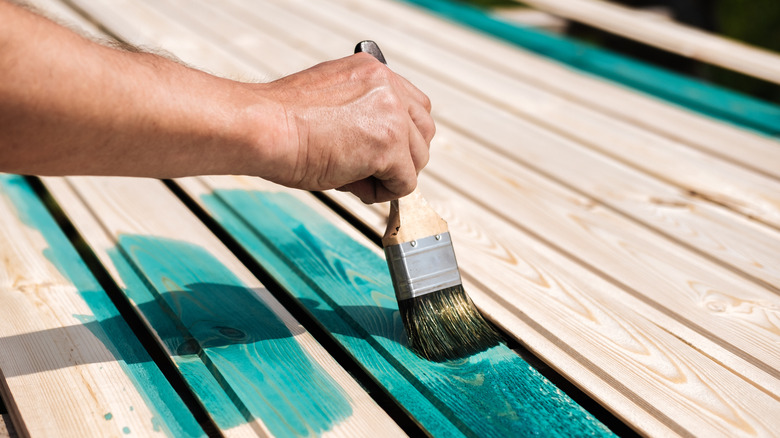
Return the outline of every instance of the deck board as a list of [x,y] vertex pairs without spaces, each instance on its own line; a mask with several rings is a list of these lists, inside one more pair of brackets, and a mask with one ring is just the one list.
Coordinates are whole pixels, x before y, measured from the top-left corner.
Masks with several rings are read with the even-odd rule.
[[[672,254],[676,253],[680,253],[682,258],[692,257],[699,261],[688,263],[683,261],[683,266],[694,271],[699,270],[698,278],[707,277],[701,274],[701,268],[698,267],[698,264],[703,264],[706,268],[704,269],[712,269],[710,262],[699,258],[676,247],[675,243],[664,242],[664,241],[650,235],[649,240],[655,242],[661,242],[659,243],[653,244],[665,250],[671,251]],[[766,244],[765,251],[758,256],[763,258],[764,263],[757,263],[762,266],[768,266],[769,275],[773,275],[775,274],[771,271],[773,268],[771,263],[765,263],[772,260],[773,257],[777,256],[777,251],[773,251],[769,248],[777,248],[777,246],[772,244],[777,241],[776,236],[774,241],[766,239],[772,237],[772,231],[768,229],[768,232],[764,234],[757,234],[756,238],[747,245],[749,245],[758,243],[760,247],[761,242],[767,242]],[[751,285],[740,280],[733,280],[730,282],[725,282],[722,287],[729,289],[735,288],[739,290],[742,288],[752,288],[757,291],[760,294],[754,298],[753,302],[761,302],[763,298],[770,301],[774,298],[770,292],[769,296],[760,286]],[[618,274],[612,274],[615,275],[621,275],[621,280],[628,278],[629,287],[637,285],[630,280],[641,277],[640,272],[633,268],[639,268],[643,264],[628,264],[623,266],[627,269],[618,269]],[[258,17],[263,16],[273,16],[280,20],[280,26],[288,25],[288,29],[296,29],[303,26],[289,26],[291,24],[280,19],[279,18],[279,14],[266,11],[259,7],[255,9],[254,13],[248,10],[241,10],[248,16]],[[612,225],[617,227],[617,229],[622,230],[626,235],[631,236],[637,232],[636,226],[619,218],[614,219],[618,221]],[[652,292],[657,280],[661,279],[668,282],[665,278],[665,274],[657,277],[652,277],[642,280],[640,278],[640,289],[644,291]],[[760,360],[757,367],[767,369],[766,363],[770,363],[777,359],[774,350],[770,349],[758,354],[764,358]],[[615,260],[620,261],[625,254],[621,254],[618,250],[618,252],[608,253],[606,261],[602,269],[605,270],[613,270],[616,266],[620,267],[620,263],[610,265],[610,260],[615,261]],[[690,290],[688,283],[692,278],[689,276],[683,275],[675,282],[679,286],[674,286],[670,291],[685,290]],[[237,33],[233,33],[234,37],[232,38],[238,38],[241,34],[242,29],[239,24],[232,20],[229,26],[225,25],[221,29],[235,29]],[[297,35],[297,38],[301,41],[319,41],[325,39],[321,36],[317,36],[310,34]],[[547,228],[538,234],[542,235],[553,234],[557,231],[556,227],[560,225],[560,222],[550,224],[551,228]],[[582,210],[582,206],[589,208],[590,201],[586,199],[579,199],[579,206],[575,205],[577,211]],[[748,266],[746,267],[756,266],[756,259],[748,259],[747,261],[743,261],[741,266]],[[699,307],[699,300],[698,299],[686,307],[697,311]],[[157,3],[157,6],[165,12],[166,8],[168,13],[170,13],[175,9],[162,6],[166,2]],[[727,272],[719,273],[717,268],[715,268],[716,275],[729,277],[729,278],[734,276]],[[666,303],[666,307],[671,308],[677,307],[680,303],[673,301]],[[709,318],[705,318],[702,320],[710,321],[709,326],[720,327],[720,324],[713,323]],[[736,255],[732,258],[743,258],[740,251],[738,250],[732,253]],[[558,196],[562,198],[568,197],[577,197],[573,194],[559,194]],[[757,345],[765,346],[772,344],[767,344],[766,339],[763,341],[758,341]],[[464,154],[461,162],[468,162],[468,158],[469,154]],[[744,335],[743,339],[751,339],[751,331],[748,331],[748,333]],[[198,22],[188,21],[188,28],[192,26],[196,26]],[[451,171],[449,174],[462,174],[462,170],[468,170],[465,168],[460,171]],[[664,272],[664,267],[660,266],[656,268],[656,272]],[[446,168],[438,173],[440,176],[447,174]],[[774,378],[770,378],[770,380],[765,382],[768,384],[774,384]],[[540,223],[547,226],[547,222],[543,217]],[[227,33],[224,37],[224,41],[227,42],[230,38]],[[542,200],[544,196],[549,194],[549,192],[542,192],[545,194],[540,196],[539,200]],[[555,236],[565,240],[569,238],[564,235],[559,236]],[[744,235],[739,239],[734,239],[745,243]],[[284,59],[296,59],[292,54]],[[584,247],[587,249],[591,243],[583,243]],[[724,329],[723,331],[726,335],[730,334],[729,330]],[[588,231],[581,231],[581,236],[583,234],[587,235]],[[638,232],[644,232],[646,236],[650,233],[641,230]],[[669,198],[659,198],[661,199],[668,202]],[[193,11],[191,8],[190,12],[197,14],[197,10]],[[475,152],[471,152],[471,154],[479,154],[479,150]],[[262,25],[269,25],[269,22],[263,22]],[[528,200],[529,203],[535,201],[533,198]],[[212,28],[220,29],[220,27],[215,25]],[[206,31],[205,27],[201,28],[205,33]],[[696,324],[687,323],[690,325],[696,326]],[[711,230],[709,234],[715,234]],[[711,242],[705,242],[705,244],[711,244]],[[733,281],[737,281],[736,287]],[[306,61],[300,60],[301,64]],[[680,268],[675,270],[681,272]],[[284,52],[289,53],[290,49]],[[309,31],[311,31],[311,27],[308,27]],[[581,227],[581,223],[576,226]],[[705,335],[710,335],[706,332],[705,330]],[[765,268],[762,273],[767,271]],[[214,24],[213,19],[211,24]],[[594,221],[599,223],[599,220]],[[686,314],[686,311],[681,312]],[[266,28],[263,26],[256,26],[261,27]],[[279,67],[280,69],[285,67]],[[763,365],[761,362],[763,359]]]
[[[667,235],[715,259],[776,290],[780,284],[780,268],[773,261],[780,257],[780,233],[769,227],[761,227],[721,206],[706,202],[680,188],[659,180],[589,149],[584,145],[543,129],[453,88],[440,85],[434,77],[415,74],[411,78],[426,90],[438,104],[434,111],[438,121],[479,140],[483,146],[496,150],[547,176]],[[351,41],[333,32],[318,32],[316,23],[303,21],[289,12],[264,6],[250,9],[230,9],[227,4],[217,8],[207,3],[199,5],[195,3],[177,18],[184,21],[189,29],[199,29],[199,35],[209,35],[234,56],[257,62],[258,68],[271,69],[269,75],[280,75],[333,55],[333,51]],[[266,39],[255,36],[273,26],[279,29],[293,29],[278,46],[272,47]],[[223,17],[227,24],[220,28],[198,20],[198,16]],[[155,2],[156,7],[164,12],[173,13],[178,10],[166,2]],[[326,41],[331,50],[312,48],[310,41]],[[252,27],[234,17],[250,17],[258,24]],[[189,59],[202,63],[204,58],[195,52]],[[272,17],[276,19],[259,21],[261,17]],[[307,53],[295,53],[296,50],[308,49]],[[241,41],[240,45],[230,43],[234,41]],[[569,159],[560,160],[564,154]]]
[[[301,15],[307,14],[311,23],[326,24],[343,35],[358,40],[366,35],[373,35],[376,40],[381,42],[393,68],[414,80],[415,75],[409,74],[406,66],[434,75],[439,82],[449,84],[494,105],[505,109],[522,118],[552,131],[655,177],[705,198],[724,205],[740,213],[780,229],[780,181],[751,171],[636,126],[615,119],[522,82],[515,78],[441,48],[424,40],[408,37],[404,31],[384,25],[382,17],[367,17],[328,2],[300,1],[292,0],[284,3]],[[308,39],[313,45],[320,40]],[[338,55],[329,52],[329,58]]]
[[[393,68],[431,95],[439,131],[432,147],[432,160],[419,180],[425,194],[450,223],[466,285],[479,308],[508,333],[640,433],[649,435],[774,436],[780,416],[780,325],[780,142],[639,95],[474,33],[393,0],[311,0],[227,1],[217,4],[204,0],[71,0],[117,36],[142,46],[161,47],[191,64],[223,76],[247,80],[276,78],[330,58],[347,56],[357,40],[377,39]],[[501,385],[517,379],[489,374],[507,359],[516,374],[521,367],[507,351],[471,358],[457,370],[429,367],[408,354],[400,335],[377,249],[314,198],[250,178],[210,177],[177,182],[309,309],[333,334],[431,432],[438,435],[518,432],[519,424],[505,418],[478,426],[476,417],[493,415],[497,406],[475,406],[468,394],[462,407],[461,381],[484,372]],[[102,252],[120,240],[120,230],[140,227],[106,211],[117,206],[97,188],[81,187],[83,199],[96,203],[101,220],[73,219],[85,229],[109,228],[107,239]],[[552,422],[560,402],[592,433],[604,433],[598,424],[535,377],[524,376],[548,393],[533,404]],[[380,234],[386,223],[386,206],[365,206],[344,193],[326,194]],[[505,400],[513,420],[523,419],[515,393],[501,397],[493,388],[479,387],[490,401]],[[535,420],[526,424],[526,432],[546,427]],[[107,255],[103,264],[118,272]],[[347,260],[353,249],[361,261]],[[166,285],[148,279],[160,291]]]
[[[85,222],[82,211],[71,215],[73,222],[156,334],[220,429],[232,436],[268,435],[283,436],[319,435],[350,436],[362,430],[376,430],[377,436],[398,436],[404,434],[396,425],[249,272],[161,182],[149,179],[81,177],[46,181],[58,200],[68,199],[67,189],[72,190],[95,217]],[[67,214],[79,205],[75,200],[69,198],[64,208]]]
[[462,27],[434,15],[421,14],[416,9],[396,0],[378,0],[367,2],[354,2],[350,0],[341,0],[337,2],[365,15],[381,16],[384,23],[395,28],[404,30],[409,36],[434,43],[440,47],[545,90],[630,123],[661,134],[666,137],[729,159],[732,161],[780,178],[779,166],[771,164],[780,162],[780,150],[777,139],[756,134],[672,105],[657,99],[576,71],[557,62],[532,54],[513,46]]
[[37,437],[60,436],[80,437],[96,435],[117,436],[131,432],[149,436],[203,436],[203,432],[192,415],[130,330],[116,309],[29,185],[20,176],[0,175],[0,278],[0,306],[4,310],[0,323],[0,391],[19,435]]
[[[439,364],[422,359],[411,352],[406,342],[384,259],[365,237],[343,231],[336,224],[344,222],[308,194],[290,191],[257,179],[235,177],[205,178],[206,187],[199,186],[191,180],[182,182],[183,188],[222,225],[297,298],[347,347],[359,362],[368,368],[379,380],[432,434],[441,435],[441,424],[424,420],[432,416],[443,416],[453,423],[458,436],[510,436],[544,434],[552,436],[612,436],[606,428],[503,345],[463,359]],[[368,343],[370,350],[352,347],[356,344]],[[285,269],[292,269],[297,275],[279,274]],[[420,406],[415,399],[420,396],[427,402]],[[345,325],[352,328],[347,332],[343,331]]]

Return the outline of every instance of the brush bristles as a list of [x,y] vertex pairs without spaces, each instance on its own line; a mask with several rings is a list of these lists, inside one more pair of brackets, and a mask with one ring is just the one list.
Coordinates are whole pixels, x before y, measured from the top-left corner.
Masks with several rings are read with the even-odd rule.
[[438,362],[466,357],[494,346],[501,342],[501,338],[483,318],[463,289],[462,284],[418,297],[399,301],[399,310],[408,336],[410,348],[421,357]]

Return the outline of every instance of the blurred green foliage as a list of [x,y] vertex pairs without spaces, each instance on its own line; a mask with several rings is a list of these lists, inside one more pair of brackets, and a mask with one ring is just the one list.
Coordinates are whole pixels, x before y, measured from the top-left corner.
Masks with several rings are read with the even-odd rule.
[[[749,44],[761,47],[780,53],[780,0],[716,0],[715,15],[716,29],[722,35],[742,41]],[[752,78],[720,68],[709,66],[705,72],[705,76],[715,82],[726,86],[780,104],[780,86],[770,83],[756,80]]]

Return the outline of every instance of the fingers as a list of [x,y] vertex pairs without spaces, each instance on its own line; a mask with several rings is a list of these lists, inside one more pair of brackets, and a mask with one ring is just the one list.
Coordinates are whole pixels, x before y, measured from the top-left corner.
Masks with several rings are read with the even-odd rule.
[[420,104],[414,103],[409,106],[408,127],[408,144],[387,145],[387,149],[398,148],[397,155],[386,170],[379,171],[369,178],[346,185],[339,189],[349,191],[356,195],[365,203],[383,202],[397,199],[412,192],[417,184],[417,174],[428,164],[430,143],[435,133],[435,125],[429,113],[430,105],[426,108]]
[[403,191],[401,195],[385,186],[385,182],[373,177],[354,182],[338,188],[335,190],[342,191],[348,191],[354,194],[366,204],[370,204],[380,202],[385,202],[397,199],[410,193],[416,186],[416,178],[415,185],[408,191]]
[[409,151],[416,174],[418,174],[427,164],[429,160],[429,149],[430,139],[426,139],[417,127],[416,122],[410,122],[409,137]]

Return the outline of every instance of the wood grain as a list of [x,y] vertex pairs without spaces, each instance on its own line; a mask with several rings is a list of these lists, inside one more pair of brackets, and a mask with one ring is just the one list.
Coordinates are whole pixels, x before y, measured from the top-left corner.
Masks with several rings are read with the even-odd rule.
[[[413,73],[410,77],[435,99],[437,120],[480,139],[484,144],[570,186],[662,232],[777,288],[780,283],[779,271],[774,261],[778,256],[778,232],[765,230],[719,206],[704,201],[700,197],[652,178],[570,141],[452,88],[441,84],[433,77]],[[228,4],[222,7],[205,9],[198,15],[223,18],[226,24],[219,34],[213,31],[215,39],[220,38],[223,47],[238,56],[244,56],[275,72],[287,71],[315,62],[316,58],[294,52],[309,46],[310,51],[330,56],[350,41],[339,34],[319,28],[317,23],[307,22],[280,8],[274,9],[266,5],[237,10],[235,14],[259,18],[273,16],[275,20],[264,20],[261,25],[251,27],[229,15]],[[253,45],[248,37],[259,28],[272,30],[297,29],[287,36],[289,47],[275,49],[266,41],[262,47]],[[205,34],[210,29],[197,19],[198,9],[190,7],[193,17],[177,16],[190,27],[201,28]],[[157,2],[157,7],[173,15],[173,8],[166,8],[166,2]],[[370,3],[365,2],[355,9],[371,11]],[[248,41],[236,48],[230,41]],[[279,58],[279,63],[268,63],[268,57]],[[203,62],[195,52],[191,60]],[[310,41],[318,41],[315,48]]]
[[715,65],[774,83],[780,84],[780,55],[773,52],[756,47],[677,23],[673,21],[652,19],[645,13],[606,1],[580,0],[523,0],[525,4],[546,12],[616,34],[687,57]]
[[[361,430],[376,430],[380,436],[398,436],[402,431],[292,317],[223,245],[159,181],[127,178],[69,178],[69,185],[95,217],[100,228],[73,216],[76,225],[140,312],[156,332],[176,364],[188,365],[183,374],[221,428],[228,434],[271,434],[275,436],[295,436],[327,433],[336,436],[350,436]],[[65,199],[63,181],[49,181],[57,199]],[[64,209],[69,213],[74,202],[70,198]]]
[[[533,370],[513,352],[502,346],[457,361],[436,363],[419,358],[408,349],[386,264],[375,248],[368,248],[334,226],[330,220],[338,220],[320,205],[318,211],[292,194],[257,190],[268,185],[258,179],[214,178],[204,180],[211,186],[211,191],[191,181],[183,181],[182,186],[257,259],[336,336],[418,420],[431,433],[438,435],[446,425],[437,421],[452,422],[458,435],[505,436],[541,433],[563,437],[572,433],[598,436],[609,433],[603,426]],[[319,210],[328,215],[329,220],[319,215]],[[417,401],[420,394],[428,403]],[[285,269],[292,270],[297,275],[289,275]],[[371,349],[360,348],[366,342]]]
[[4,316],[0,322],[0,390],[19,434],[23,436],[119,436],[130,432],[142,435],[199,436],[204,434],[191,414],[135,337],[55,222],[21,176],[0,175],[0,303]]
[[[473,215],[483,204],[471,202],[440,183],[467,169],[441,167],[436,180],[424,179],[425,187],[438,187],[443,210],[462,223],[454,236],[469,236],[472,272],[466,284],[479,290],[474,300],[497,321],[640,430],[650,434],[685,433],[770,435],[777,409],[775,368],[751,365],[749,356],[740,356],[741,344],[724,344],[635,295],[622,284],[611,283],[584,268],[590,264],[581,254],[572,265],[568,249],[559,242],[551,252],[544,226],[566,226],[567,214],[573,214],[581,230],[573,238],[582,255],[591,241],[600,257],[599,268],[610,272],[624,260],[609,259],[611,246],[653,267],[654,277],[634,268],[636,280],[648,286],[669,263],[664,257],[612,237],[624,227],[676,254],[690,254],[676,246],[679,241],[720,262],[718,267],[694,254],[697,272],[708,278],[711,272],[739,295],[745,282],[722,267],[726,265],[769,284],[776,280],[775,231],[747,219],[762,202],[760,195],[747,200],[748,206],[735,206],[746,192],[772,179],[773,157],[739,159],[702,144],[711,142],[693,131],[676,136],[649,123],[638,129],[609,121],[625,109],[609,111],[563,86],[551,93],[515,89],[511,69],[498,70],[472,55],[443,54],[441,49],[406,36],[413,24],[391,25],[392,14],[377,21],[350,2],[351,12],[326,3],[286,2],[253,5],[231,1],[218,9],[207,3],[177,10],[175,2],[149,3],[155,14],[183,24],[172,28],[181,54],[199,66],[221,61],[222,73],[234,75],[242,70],[226,58],[239,58],[272,76],[296,70],[321,59],[344,55],[358,33],[381,34],[394,68],[417,83],[439,84],[434,101],[438,117],[445,117],[446,124],[526,165],[495,184],[504,188],[506,206],[511,204],[517,191],[530,203],[538,194],[552,212],[534,206],[533,228],[491,215]],[[705,299],[695,313],[713,326],[724,314],[732,324],[755,325],[772,336],[773,300],[743,304],[712,292],[718,288],[692,289]],[[614,210],[677,239],[673,245],[613,215]],[[752,344],[764,349],[764,361],[774,359],[765,337]],[[527,283],[539,301],[530,300],[516,286]],[[769,150],[772,143],[750,142],[751,151]],[[370,222],[382,222],[383,212],[363,215]],[[680,155],[684,160],[678,168],[664,162]],[[634,149],[624,155],[612,149],[623,147],[629,141]],[[758,387],[744,384],[735,371],[758,383]],[[564,188],[537,177],[538,173],[563,183]],[[704,346],[715,362],[690,346]],[[758,191],[778,194],[771,183]],[[733,336],[750,336],[751,331],[739,329]],[[601,240],[588,240],[588,233],[597,233]],[[604,211],[597,203],[602,201],[613,209]],[[582,107],[565,103],[567,99],[583,103]],[[582,328],[596,320],[593,332]],[[663,112],[658,121],[676,117]],[[616,118],[639,123],[630,115]],[[740,212],[744,217],[728,212],[724,206]],[[475,61],[485,65],[480,69],[469,65]],[[535,87],[545,81],[525,81]],[[766,201],[771,215],[772,195]],[[561,301],[545,301],[547,294]],[[154,42],[154,31],[144,34]],[[656,147],[665,152],[654,157]],[[226,208],[225,217],[236,216]],[[752,176],[742,184],[743,175]]]
[[715,86],[601,49],[580,41],[518,26],[496,18],[475,7],[443,0],[403,0],[402,3],[408,3],[469,28],[564,64],[580,72],[594,75],[664,100],[670,103],[683,106],[717,119],[776,137],[780,132],[777,127],[780,119],[780,107],[724,88]]
[[[519,230],[512,224],[484,214],[483,206],[472,202],[433,179],[422,177],[421,185],[431,203],[448,221],[467,291],[486,316],[520,339],[541,357],[638,430],[650,435],[662,434],[723,436],[772,434],[773,419],[780,411],[780,401],[769,395],[777,390],[777,380],[762,377],[772,389],[762,391],[677,336],[684,336],[700,344],[708,343],[707,339],[681,325],[675,320],[556,252],[542,242]],[[743,390],[764,400],[755,406]],[[350,210],[360,218],[367,217],[359,208]],[[754,409],[767,409],[754,418]],[[339,198],[347,198],[346,194],[332,193]],[[363,209],[382,210],[364,205]]]
[[[479,204],[484,216],[496,215],[548,242],[553,247],[627,290],[696,331],[727,346],[739,346],[735,353],[754,365],[777,378],[780,374],[772,364],[780,363],[780,352],[773,346],[780,338],[774,309],[780,308],[780,298],[773,292],[745,280],[699,256],[662,239],[655,234],[569,191],[548,183],[544,179],[481,149],[471,142],[445,131],[437,145],[437,153],[428,169],[428,174]],[[457,184],[451,180],[450,175],[458,175]],[[699,347],[720,357],[710,348]]]
[[427,203],[417,188],[411,194],[392,202],[386,230],[382,239],[383,246],[397,245],[419,239],[445,233],[447,232],[447,225]]
[[[532,54],[511,45],[470,30],[432,14],[420,14],[418,10],[395,0],[376,0],[368,2],[355,2],[348,0],[337,1],[363,15],[380,16],[386,25],[402,29],[409,35],[447,49],[452,53],[505,73],[517,79],[616,118],[661,134],[671,139],[776,177],[780,177],[780,150],[777,139],[756,134],[662,101],[655,98],[573,70],[543,57]],[[436,110],[452,106],[435,104]],[[475,121],[471,126],[480,126]]]
[[383,42],[383,48],[388,58],[393,59],[393,68],[414,80],[406,66],[436,76],[437,80],[451,85],[540,126],[544,127],[657,178],[676,185],[703,198],[775,227],[780,227],[780,181],[761,175],[660,136],[654,133],[604,115],[578,104],[573,103],[545,91],[520,82],[513,77],[495,71],[488,67],[457,56],[421,39],[409,37],[401,30],[385,26],[379,18],[365,16],[329,3],[319,4],[315,1],[299,2],[293,0],[283,3],[308,19],[338,30],[342,35],[353,38],[368,34]]

